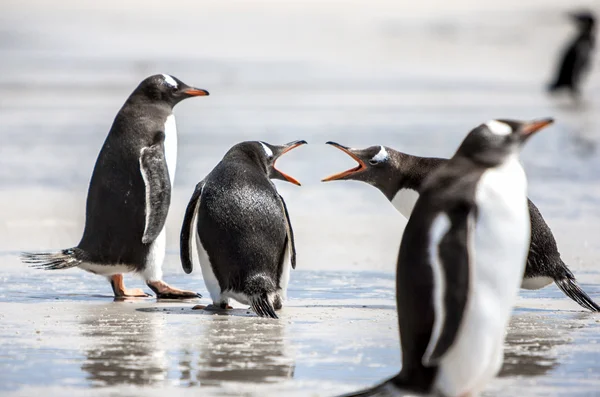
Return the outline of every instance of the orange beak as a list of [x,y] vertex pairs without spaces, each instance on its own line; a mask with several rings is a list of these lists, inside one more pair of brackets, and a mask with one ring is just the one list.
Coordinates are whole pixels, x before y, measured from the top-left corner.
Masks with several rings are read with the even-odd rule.
[[205,90],[201,89],[194,88],[190,88],[183,92],[187,95],[190,96],[208,96],[209,94],[209,92]]
[[346,147],[335,142],[330,141],[325,143],[335,147],[347,154],[351,157],[358,162],[358,166],[354,168],[332,175],[322,179],[322,182],[326,182],[331,181],[338,180],[353,174],[366,170],[367,168],[363,160],[361,159],[352,152],[350,148]]
[[308,143],[304,140],[298,140],[300,141],[295,141],[290,143],[286,145],[285,149],[281,151],[281,152],[277,157],[274,162],[273,165],[274,170],[282,176],[285,180],[298,186],[301,186],[301,183],[299,181],[287,174],[286,174],[275,167],[275,163],[279,157],[295,148]]
[[555,121],[551,118],[544,118],[546,119],[536,120],[532,121],[528,123],[527,122],[520,133],[524,136],[530,136],[534,134],[536,132],[552,124]]

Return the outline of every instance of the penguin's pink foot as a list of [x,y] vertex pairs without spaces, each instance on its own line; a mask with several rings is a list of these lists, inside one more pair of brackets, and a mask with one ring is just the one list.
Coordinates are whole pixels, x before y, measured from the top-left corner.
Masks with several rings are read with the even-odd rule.
[[201,294],[191,291],[179,289],[171,286],[161,280],[157,281],[148,281],[147,284],[156,294],[158,299],[187,299],[202,298]]
[[[227,304],[213,304],[215,303],[207,305],[202,309],[210,311],[216,311],[231,310],[234,308],[233,307]],[[200,306],[202,305],[197,305]]]
[[192,310],[202,310],[206,308],[208,306],[206,305],[194,305],[196,306],[192,307]]
[[127,289],[124,284],[123,276],[122,274],[118,274],[110,277],[110,281],[114,294],[115,298],[140,297],[148,297],[152,296],[146,293],[141,289],[137,288],[133,289]]

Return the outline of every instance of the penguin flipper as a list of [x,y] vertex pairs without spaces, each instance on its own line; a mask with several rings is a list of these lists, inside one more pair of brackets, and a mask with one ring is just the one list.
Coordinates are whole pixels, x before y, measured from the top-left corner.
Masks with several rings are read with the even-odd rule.
[[422,358],[423,366],[434,366],[445,355],[456,339],[467,303],[469,286],[469,269],[472,256],[470,249],[471,241],[474,236],[475,212],[472,206],[465,203],[465,205],[459,205],[447,212],[438,214],[432,223],[431,228],[432,232],[429,251],[431,256],[430,262],[432,267],[435,287],[433,299],[435,316],[434,324],[427,348]]
[[139,159],[140,169],[145,185],[145,227],[142,239],[143,244],[147,244],[153,242],[158,236],[162,230],[165,224],[170,204],[171,196],[171,184],[165,157],[164,144],[162,141],[151,146],[142,148]]
[[291,265],[294,270],[296,267],[296,251],[294,238],[294,234],[289,215],[285,201],[281,195],[279,195],[282,205],[286,219],[286,226],[291,253],[290,254]]
[[192,255],[192,241],[195,222],[194,221],[200,202],[203,186],[204,188],[204,181],[197,184],[186,209],[180,236],[180,258],[183,270],[188,274],[192,272],[193,268]]

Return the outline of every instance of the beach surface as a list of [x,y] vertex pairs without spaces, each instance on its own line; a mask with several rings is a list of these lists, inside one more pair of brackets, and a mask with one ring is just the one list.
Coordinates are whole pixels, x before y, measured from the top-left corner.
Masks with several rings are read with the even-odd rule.
[[[529,193],[555,234],[562,256],[588,294],[600,302],[600,64],[595,60],[579,104],[566,97],[550,97],[544,92],[563,44],[574,33],[564,12],[585,5],[600,12],[595,2],[533,1],[379,1],[365,2],[327,1],[279,2],[140,1],[5,0],[0,3],[0,373],[0,396],[160,396],[164,395],[333,396],[372,385],[395,374],[401,367],[395,303],[395,265],[405,220],[373,187],[357,182],[318,182],[325,176],[355,166],[350,157],[323,143],[330,140],[352,147],[383,145],[421,156],[450,157],[469,129],[492,118],[529,119],[552,116],[557,123],[531,140],[521,156],[529,181]],[[114,302],[106,280],[76,269],[59,272],[36,271],[18,262],[18,252],[52,250],[76,246],[82,233],[87,188],[96,157],[118,109],[140,80],[154,73],[168,73],[212,93],[209,97],[186,100],[175,108],[179,133],[178,167],[167,226],[166,282],[203,293],[204,299],[183,302],[146,299]],[[291,276],[288,300],[278,321],[257,318],[242,305],[225,314],[192,309],[193,305],[210,303],[198,266],[190,276],[183,273],[178,256],[178,242],[183,213],[194,188],[234,144],[247,139],[279,144],[298,139],[310,142],[282,157],[277,166],[302,182],[302,187],[275,181],[287,203],[296,237],[299,264]],[[538,291],[521,291],[507,337],[503,372],[486,389],[487,396],[595,396],[600,389],[600,316],[583,310],[552,285]],[[136,276],[126,276],[128,287],[144,287]]]

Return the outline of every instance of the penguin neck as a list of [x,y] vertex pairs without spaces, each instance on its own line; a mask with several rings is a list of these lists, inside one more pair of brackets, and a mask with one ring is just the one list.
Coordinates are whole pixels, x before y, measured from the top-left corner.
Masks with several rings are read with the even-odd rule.
[[414,156],[402,153],[399,153],[394,160],[395,164],[395,170],[393,179],[390,188],[383,191],[387,198],[391,201],[401,190],[406,189],[414,191],[418,193],[424,181],[430,173],[449,160],[446,159]]

